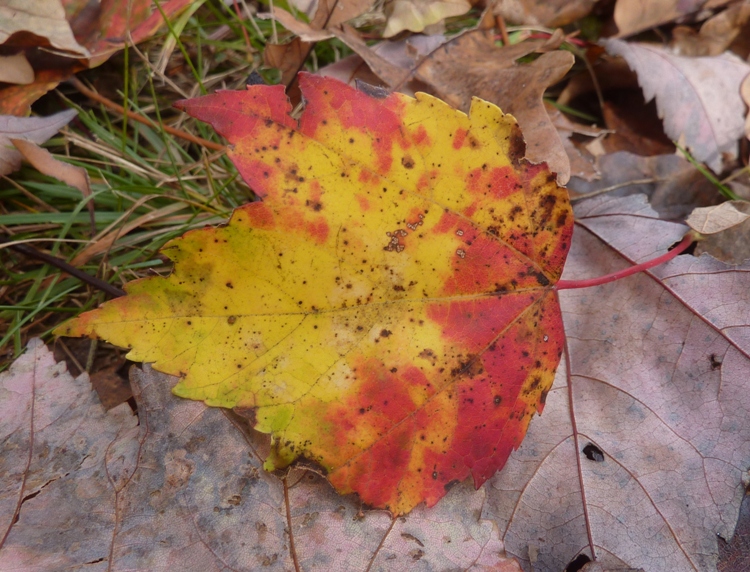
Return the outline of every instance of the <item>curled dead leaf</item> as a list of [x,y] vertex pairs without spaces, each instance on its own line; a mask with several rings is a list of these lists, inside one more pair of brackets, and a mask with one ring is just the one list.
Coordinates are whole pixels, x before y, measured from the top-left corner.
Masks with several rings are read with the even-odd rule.
[[727,201],[716,206],[696,208],[685,221],[694,230],[703,235],[709,235],[718,233],[740,224],[750,218],[750,204],[746,201]]

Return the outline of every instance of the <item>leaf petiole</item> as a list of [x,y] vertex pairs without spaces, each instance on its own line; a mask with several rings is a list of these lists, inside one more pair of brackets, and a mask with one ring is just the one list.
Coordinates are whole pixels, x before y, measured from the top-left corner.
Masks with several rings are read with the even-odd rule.
[[556,287],[557,290],[584,288],[600,285],[612,282],[649,269],[671,260],[686,250],[696,239],[695,234],[690,231],[682,240],[679,244],[666,253],[656,258],[647,261],[607,275],[590,279],[578,280],[561,280],[557,282]]

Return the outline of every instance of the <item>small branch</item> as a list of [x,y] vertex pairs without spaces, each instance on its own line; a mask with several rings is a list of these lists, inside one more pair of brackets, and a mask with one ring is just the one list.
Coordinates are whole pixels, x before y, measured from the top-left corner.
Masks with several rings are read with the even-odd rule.
[[583,280],[559,280],[556,286],[556,290],[561,290],[579,288],[585,288],[609,283],[626,277],[649,269],[671,260],[686,250],[695,240],[695,238],[692,233],[688,233],[677,246],[668,252],[656,258],[601,277]]
[[87,88],[77,77],[71,77],[68,81],[81,93],[87,97],[122,115],[126,116],[130,119],[159,130],[160,129],[174,136],[208,148],[220,151],[224,151],[226,147],[217,143],[193,135],[185,131],[166,125],[160,125],[148,118],[146,118],[121,106],[96,92]]
[[[14,244],[12,243],[5,246],[30,258],[36,259],[51,265],[76,278],[92,286],[109,294],[113,297],[119,297],[125,295],[124,291],[104,281],[78,269],[63,260],[39,251],[32,247],[24,244]],[[9,243],[9,239],[4,237],[0,237],[0,244]]]

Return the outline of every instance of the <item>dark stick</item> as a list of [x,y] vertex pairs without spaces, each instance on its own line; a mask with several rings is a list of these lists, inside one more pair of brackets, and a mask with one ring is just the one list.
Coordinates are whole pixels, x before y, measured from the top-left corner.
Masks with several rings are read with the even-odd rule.
[[[107,293],[114,297],[119,297],[125,295],[124,291],[106,282],[76,268],[63,260],[39,251],[32,247],[25,244],[10,244],[6,247],[28,257],[42,261],[63,271],[94,287]],[[0,237],[0,244],[9,243],[11,239],[4,237]]]

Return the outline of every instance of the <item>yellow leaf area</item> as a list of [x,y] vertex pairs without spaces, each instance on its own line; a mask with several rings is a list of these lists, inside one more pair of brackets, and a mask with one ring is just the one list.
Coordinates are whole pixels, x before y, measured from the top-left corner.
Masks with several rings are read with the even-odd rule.
[[211,124],[233,144],[229,154],[246,181],[263,200],[236,209],[227,226],[191,231],[162,250],[175,264],[170,277],[150,277],[126,285],[127,294],[58,328],[56,334],[97,336],[130,349],[131,360],[154,362],[155,369],[182,377],[175,390],[176,395],[251,412],[257,430],[272,434],[274,449],[265,467],[281,468],[301,455],[320,464],[340,493],[357,492],[365,503],[402,515],[422,501],[433,506],[453,483],[472,475],[477,487],[495,473],[522,441],[532,414],[541,410],[562,353],[564,334],[555,288],[570,244],[573,218],[566,192],[544,165],[531,165],[522,158],[524,143],[515,121],[491,104],[475,98],[469,116],[428,95],[372,97],[329,78],[301,74],[300,85],[307,105],[297,123],[281,86],[251,86],[244,92],[222,92],[177,104],[188,113]]

